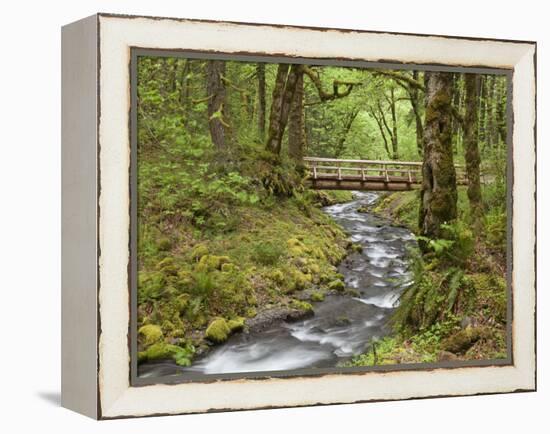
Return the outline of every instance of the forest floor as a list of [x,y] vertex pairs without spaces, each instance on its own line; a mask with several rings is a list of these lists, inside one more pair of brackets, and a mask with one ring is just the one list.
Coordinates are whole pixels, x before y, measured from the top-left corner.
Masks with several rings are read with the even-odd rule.
[[[507,354],[506,334],[507,308],[505,261],[502,233],[505,218],[499,217],[499,224],[493,223],[494,218],[487,223],[489,229],[482,234],[474,235],[465,225],[466,215],[462,212],[454,229],[461,234],[454,238],[454,255],[450,254],[449,244],[434,242],[434,253],[415,258],[415,284],[402,295],[400,304],[393,317],[393,333],[370,346],[369,351],[353,359],[345,366],[364,366],[386,364],[432,362],[456,360],[495,359],[505,358]],[[418,191],[387,194],[379,203],[373,211],[418,234]],[[465,188],[459,188],[458,208],[464,210],[469,208]],[[456,251],[461,249],[464,257],[458,261]],[[446,261],[445,252],[451,257],[452,263]]]
[[338,273],[336,266],[353,246],[339,226],[321,211],[321,206],[351,200],[351,193],[333,192],[329,193],[307,192],[302,196],[233,206],[222,227],[197,230],[188,221],[176,218],[171,213],[154,208],[144,211],[147,216],[140,225],[139,243],[141,252],[138,277],[138,358],[140,362],[171,358],[179,365],[188,366],[196,356],[203,355],[216,345],[225,342],[230,335],[246,328],[259,330],[274,321],[296,320],[313,314],[311,301],[321,301],[328,292],[344,292],[343,276]]

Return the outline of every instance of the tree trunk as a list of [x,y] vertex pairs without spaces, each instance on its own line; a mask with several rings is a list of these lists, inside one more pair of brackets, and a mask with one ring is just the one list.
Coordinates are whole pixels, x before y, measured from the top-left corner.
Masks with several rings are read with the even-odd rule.
[[421,196],[421,206],[419,216],[419,226],[421,235],[436,238],[442,236],[441,224],[455,219],[457,215],[457,199],[456,176],[453,159],[452,138],[452,100],[452,74],[443,72],[425,72],[426,98],[426,107],[424,133],[424,146],[422,171],[423,177]]
[[266,111],[266,94],[265,71],[265,63],[258,63],[257,66],[258,90],[258,129],[260,140],[264,141],[265,135]]
[[392,142],[393,160],[399,160],[398,143],[397,120],[396,117],[396,109],[394,89],[392,85],[391,89],[390,108],[392,120],[392,131],[391,138]]
[[370,110],[371,114],[375,120],[379,128],[380,133],[383,140],[384,147],[388,156],[389,159],[391,159],[391,154],[387,138],[385,133],[384,126],[381,119],[377,115],[375,109],[371,108]]
[[478,136],[479,142],[482,143],[484,148],[485,148],[487,142],[486,139],[487,100],[487,76],[480,76],[480,86],[479,107]]
[[[419,92],[418,88],[412,86],[408,86],[407,88],[409,95],[412,108],[415,117],[416,129],[416,140],[418,153],[421,157],[423,153],[423,123],[421,113],[420,103]],[[413,79],[418,81],[418,71],[413,71]]]
[[209,60],[206,68],[207,84],[208,106],[207,110],[209,122],[209,128],[212,141],[215,146],[220,153],[227,151],[227,131],[228,125],[225,118],[224,113],[226,94],[226,90],[222,78],[225,73],[225,61]]
[[359,109],[355,108],[347,115],[345,120],[344,125],[337,144],[334,155],[335,158],[340,158],[344,150],[347,137],[352,126],[354,121],[359,113]]
[[494,140],[499,146],[506,143],[506,102],[507,84],[505,78],[499,78],[497,83],[496,110],[496,125],[495,138]]
[[478,132],[477,128],[478,118],[478,107],[477,103],[479,91],[480,78],[478,74],[465,74],[466,107],[463,128],[466,169],[466,174],[468,181],[468,188],[467,192],[471,211],[472,221],[477,225],[481,222],[482,210],[480,178],[480,158],[478,144]]
[[288,144],[288,151],[289,155],[295,162],[298,168],[303,167],[303,159],[306,139],[305,130],[304,105],[304,93],[303,72],[298,73],[293,97],[290,108],[289,119]]
[[300,65],[279,64],[275,83],[273,93],[266,149],[276,155],[280,155],[282,141],[288,118],[291,104],[298,76]]
[[487,122],[485,132],[485,136],[487,140],[487,146],[491,149],[495,144],[494,140],[496,128],[495,127],[495,106],[494,108],[495,100],[495,75],[490,75],[487,79]]
[[[391,142],[392,147],[391,152],[387,147],[386,149],[388,153],[389,158],[394,160],[398,159],[397,148],[397,136],[393,134],[396,133],[396,127],[394,122],[392,129],[388,124],[384,111],[379,100],[377,104],[379,115],[380,120],[386,131],[389,137],[389,141]],[[392,109],[392,104],[390,99],[390,109],[393,122],[395,115],[395,108]],[[385,138],[385,142],[387,141]]]

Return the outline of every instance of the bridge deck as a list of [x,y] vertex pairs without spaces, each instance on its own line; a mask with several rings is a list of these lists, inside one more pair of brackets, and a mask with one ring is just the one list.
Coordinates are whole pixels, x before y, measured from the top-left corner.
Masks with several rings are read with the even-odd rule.
[[[314,189],[388,191],[400,191],[420,188],[422,181],[422,162],[371,160],[350,160],[310,157],[305,157],[304,160],[309,171],[308,180],[309,186]],[[457,183],[462,184],[467,183],[463,166],[455,165],[457,176]]]

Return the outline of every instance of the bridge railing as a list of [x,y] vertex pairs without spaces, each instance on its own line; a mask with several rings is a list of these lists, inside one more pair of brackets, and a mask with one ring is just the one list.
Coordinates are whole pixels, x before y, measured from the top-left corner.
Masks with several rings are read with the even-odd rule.
[[[420,184],[422,181],[422,162],[418,162],[387,160],[366,160],[338,159],[314,157],[304,157],[304,161],[309,169],[309,175],[311,180],[344,180],[361,181],[400,182],[410,184]],[[457,182],[461,183],[465,182],[465,173],[463,165],[455,165],[455,169],[457,174]]]

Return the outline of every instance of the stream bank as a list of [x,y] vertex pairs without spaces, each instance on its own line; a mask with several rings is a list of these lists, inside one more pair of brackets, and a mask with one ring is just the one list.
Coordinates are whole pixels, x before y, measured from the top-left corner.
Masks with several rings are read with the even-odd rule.
[[329,291],[323,299],[313,303],[313,315],[306,318],[298,317],[285,317],[285,312],[274,315],[271,321],[247,320],[245,332],[236,334],[201,357],[197,357],[190,367],[182,367],[169,360],[148,361],[139,365],[139,376],[146,377],[173,375],[183,375],[187,372],[211,374],[290,370],[292,369],[333,367],[341,364],[364,352],[373,340],[382,338],[390,332],[388,321],[398,302],[399,297],[403,290],[412,283],[408,267],[409,249],[416,244],[414,235],[407,229],[395,226],[388,220],[366,211],[378,200],[379,195],[371,192],[363,192],[354,194],[354,201],[328,206],[323,209],[351,238],[361,249],[350,254],[338,265],[338,272],[344,276],[346,291]]

